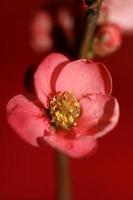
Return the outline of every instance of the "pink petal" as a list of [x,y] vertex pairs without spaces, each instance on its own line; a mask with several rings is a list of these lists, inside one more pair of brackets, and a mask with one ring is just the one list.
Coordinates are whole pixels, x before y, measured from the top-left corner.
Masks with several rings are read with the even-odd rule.
[[[37,95],[39,99],[43,104],[46,107],[44,108],[48,108],[48,99],[49,95],[53,92],[51,86],[51,78],[56,79],[56,76],[58,76],[59,72],[64,65],[64,63],[68,62],[68,58],[61,54],[57,53],[50,53],[52,54],[48,55],[40,65],[37,70],[35,74],[34,81],[35,79],[35,87]],[[54,84],[54,79],[53,82],[52,84]],[[54,72],[54,77],[53,75]],[[58,66],[58,70],[57,68]]]
[[104,65],[99,63],[95,63],[91,62],[86,59],[80,59],[82,60],[75,61],[68,64],[62,69],[56,83],[56,91],[70,91],[74,93],[74,96],[75,94],[77,98],[81,98],[86,95],[89,94],[99,93],[106,94],[110,94],[112,90],[112,82],[111,77],[108,71]]
[[99,95],[101,94],[97,95],[88,95],[88,97],[82,99],[80,102],[81,107],[82,111],[81,117],[79,119],[77,127],[75,129],[77,137],[78,136],[86,134],[87,135],[93,135],[93,137],[97,138],[102,136],[106,134],[113,129],[116,125],[118,121],[119,117],[119,106],[117,101],[115,98],[104,95]]
[[102,118],[101,118],[96,126],[92,127],[92,133],[94,133],[94,138],[99,138],[113,130],[116,125],[117,125],[119,118],[119,106],[118,101],[114,98],[112,97],[106,104],[104,108],[104,112]]
[[76,139],[68,139],[65,137],[61,137],[58,133],[50,136],[45,136],[44,139],[45,141],[58,150],[63,152],[64,153],[72,157],[78,158],[86,155],[92,153],[92,151],[96,149],[97,143],[95,139],[91,137],[84,137]]
[[38,146],[38,144],[37,140],[44,135],[44,131],[47,127],[48,126],[48,122],[46,121],[46,117],[45,117],[40,109],[32,102],[27,99],[22,95],[17,95],[8,102],[7,107],[8,121],[11,126],[22,139],[31,144],[35,146]]
[[133,0],[107,0],[107,2],[105,2],[106,5],[108,9],[109,14],[108,12],[108,15],[109,21],[117,25],[124,31],[133,31]]

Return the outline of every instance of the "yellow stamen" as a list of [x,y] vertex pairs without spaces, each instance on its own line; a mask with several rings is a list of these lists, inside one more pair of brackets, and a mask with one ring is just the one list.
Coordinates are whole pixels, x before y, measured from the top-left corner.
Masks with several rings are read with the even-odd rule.
[[50,104],[50,110],[51,124],[55,126],[57,128],[61,128],[66,130],[70,130],[72,127],[77,125],[76,121],[80,115],[80,105],[77,100],[75,96],[70,92],[59,92],[51,99]]

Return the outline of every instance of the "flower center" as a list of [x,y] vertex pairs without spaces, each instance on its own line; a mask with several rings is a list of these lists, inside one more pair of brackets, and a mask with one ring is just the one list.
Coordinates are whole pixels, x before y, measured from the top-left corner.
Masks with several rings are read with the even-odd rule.
[[80,105],[77,100],[75,96],[70,92],[66,91],[67,92],[60,92],[58,93],[51,99],[50,104],[50,110],[51,124],[57,128],[61,128],[66,130],[70,130],[72,127],[77,125],[76,121],[80,115]]

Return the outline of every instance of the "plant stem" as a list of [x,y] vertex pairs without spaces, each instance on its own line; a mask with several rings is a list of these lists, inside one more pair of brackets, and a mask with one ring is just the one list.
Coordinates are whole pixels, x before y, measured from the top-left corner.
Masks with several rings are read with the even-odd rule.
[[86,58],[88,57],[88,53],[90,49],[92,44],[93,38],[97,23],[97,21],[99,14],[101,6],[103,0],[97,0],[93,5],[88,8],[86,15],[84,24],[84,28],[81,44],[79,55],[80,58]]
[[71,199],[70,192],[70,175],[69,164],[67,156],[66,156],[63,154],[59,152],[57,152],[57,168],[58,184],[58,200],[69,200]]

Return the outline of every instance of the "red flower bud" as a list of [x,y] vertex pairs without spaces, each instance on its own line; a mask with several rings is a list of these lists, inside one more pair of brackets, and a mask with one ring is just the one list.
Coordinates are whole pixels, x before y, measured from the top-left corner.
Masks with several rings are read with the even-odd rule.
[[112,24],[108,24],[110,25],[104,25],[99,28],[94,39],[93,46],[92,44],[92,49],[94,53],[95,54],[99,56],[103,57],[115,52],[117,50],[118,50],[121,45],[122,41],[121,33],[120,29],[116,26]]

